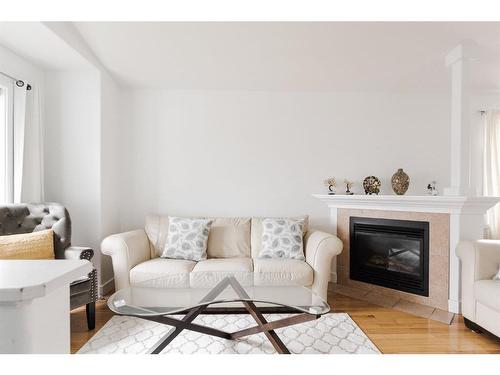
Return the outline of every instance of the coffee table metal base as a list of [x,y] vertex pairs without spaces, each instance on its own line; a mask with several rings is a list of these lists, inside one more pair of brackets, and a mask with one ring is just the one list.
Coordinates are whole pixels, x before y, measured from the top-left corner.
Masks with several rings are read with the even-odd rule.
[[[190,309],[182,319],[176,319],[169,316],[142,316],[141,318],[172,326],[174,327],[154,345],[148,352],[150,354],[158,354],[185,329],[230,340],[234,340],[247,336],[260,333],[264,333],[275,349],[280,354],[290,354],[290,352],[274,330],[285,327],[317,319],[321,316],[319,315],[306,313],[302,313],[282,319],[270,322],[267,321],[257,306],[252,302],[243,288],[234,277],[228,277],[215,286],[200,302],[208,304]],[[228,286],[232,287],[239,297],[246,300],[241,301],[246,311],[251,315],[257,324],[256,326],[230,333],[209,327],[193,323],[197,316],[207,310],[210,301],[214,300]]]

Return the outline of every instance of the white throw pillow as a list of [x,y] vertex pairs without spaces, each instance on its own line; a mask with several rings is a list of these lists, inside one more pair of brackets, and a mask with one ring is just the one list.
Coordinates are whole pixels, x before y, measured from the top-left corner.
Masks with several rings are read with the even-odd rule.
[[269,218],[262,221],[262,236],[261,251],[258,258],[279,258],[305,260],[303,246],[304,219]]
[[499,269],[496,275],[494,275],[492,279],[495,280],[500,280],[500,266],[499,264]]
[[212,221],[208,219],[200,219],[173,217],[169,217],[169,224],[167,240],[161,257],[166,258],[192,260],[197,261],[207,259],[207,244],[210,227]]

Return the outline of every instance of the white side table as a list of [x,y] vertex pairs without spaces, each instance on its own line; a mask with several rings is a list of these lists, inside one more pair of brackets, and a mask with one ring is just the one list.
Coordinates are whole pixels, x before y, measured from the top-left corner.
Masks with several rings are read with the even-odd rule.
[[0,353],[59,353],[66,354],[70,353],[70,303],[69,284],[79,278],[86,276],[92,269],[92,264],[86,260],[0,260]]

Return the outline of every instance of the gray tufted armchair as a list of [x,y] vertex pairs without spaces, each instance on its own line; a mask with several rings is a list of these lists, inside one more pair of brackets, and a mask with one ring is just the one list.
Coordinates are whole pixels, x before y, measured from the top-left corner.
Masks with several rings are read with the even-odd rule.
[[[71,220],[68,212],[64,206],[56,203],[43,203],[39,204],[15,204],[0,206],[0,235],[6,235],[28,233],[41,230],[52,229],[54,233],[54,250],[56,259],[85,259],[90,261],[94,253],[92,249],[87,247],[77,247],[71,246]],[[73,309],[81,306],[86,305],[87,323],[89,331],[95,328],[95,302],[97,299],[97,274],[95,268],[87,277],[74,281],[70,286],[70,308]]]

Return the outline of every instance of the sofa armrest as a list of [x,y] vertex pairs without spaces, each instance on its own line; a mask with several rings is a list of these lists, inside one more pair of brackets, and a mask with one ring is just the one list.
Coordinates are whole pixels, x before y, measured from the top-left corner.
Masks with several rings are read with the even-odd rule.
[[101,250],[103,254],[111,256],[114,274],[115,289],[118,290],[128,287],[130,284],[130,271],[134,266],[150,259],[150,244],[145,231],[141,229],[113,235],[104,239],[101,244]]
[[93,249],[92,249],[88,247],[84,247],[70,246],[65,250],[64,255],[65,259],[79,259],[88,260],[90,261],[93,257],[94,253]]
[[480,240],[476,241],[461,241],[457,247],[456,253],[461,261],[461,291],[462,313],[467,319],[475,321],[475,310],[474,283],[479,280],[491,279],[499,269],[500,261],[500,241],[490,240]]
[[306,257],[306,262],[313,268],[314,274],[312,290],[326,301],[327,299],[327,294],[328,284],[330,280],[331,269],[331,265],[333,257],[341,253],[343,247],[343,243],[337,236],[321,231],[311,231],[307,234],[305,247]]

